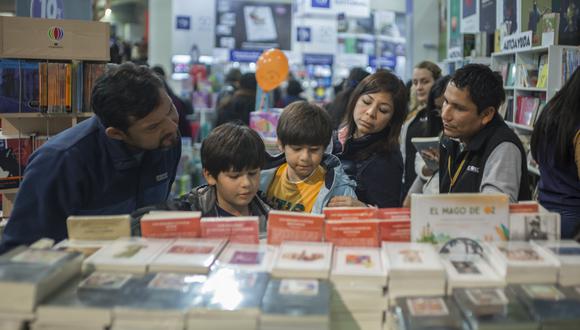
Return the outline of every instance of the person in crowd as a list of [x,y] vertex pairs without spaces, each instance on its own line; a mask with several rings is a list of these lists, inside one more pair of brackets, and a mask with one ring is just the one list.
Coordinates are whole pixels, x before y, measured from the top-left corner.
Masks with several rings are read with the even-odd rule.
[[345,122],[346,118],[346,113],[347,105],[352,94],[359,82],[369,75],[367,71],[359,67],[351,68],[348,78],[344,81],[342,89],[335,97],[332,103],[328,105],[328,111],[332,119],[333,125],[333,129],[337,129],[341,127]]
[[130,213],[140,207],[165,201],[169,195],[181,154],[181,146],[178,128],[178,113],[165,89],[162,81],[151,69],[128,62],[123,64],[111,66],[104,75],[97,80],[92,92],[91,107],[96,115],[64,131],[52,138],[31,156],[8,223],[3,234],[2,249],[7,249],[20,244],[30,244],[41,238],[50,238],[57,241],[67,238],[66,218],[71,215],[105,215]]
[[261,191],[266,195],[265,200],[273,209],[304,212],[321,213],[323,208],[327,206],[335,196],[348,196],[354,199],[356,195],[354,191],[355,183],[346,176],[338,159],[334,155],[324,153],[325,148],[330,142],[332,135],[332,126],[330,117],[326,111],[318,106],[304,101],[298,101],[292,103],[283,110],[277,126],[277,145],[283,153],[268,160],[261,178]]
[[167,83],[164,69],[160,66],[155,66],[151,68],[162,80],[167,93],[170,97],[174,105],[178,112],[179,118],[179,123],[178,125],[180,133],[182,137],[192,137],[192,132],[191,125],[187,117],[188,115],[192,115],[194,110],[191,101],[188,102],[177,96],[171,88]]
[[547,104],[545,108],[540,115],[534,127],[531,140],[531,152],[533,157],[539,165],[540,177],[538,188],[539,192],[538,201],[546,208],[551,211],[561,213],[561,239],[580,238],[580,92],[580,68],[577,68],[571,77]]
[[298,81],[293,79],[294,80],[289,80],[288,83],[286,90],[286,96],[283,103],[284,107],[295,101],[306,101],[306,99],[299,95],[303,92],[302,84]]
[[216,126],[220,125],[227,122],[233,122],[239,120],[245,124],[249,125],[250,114],[255,108],[257,83],[256,78],[254,73],[246,73],[241,76],[239,89],[234,93],[229,102],[218,108],[218,116]]
[[401,151],[403,156],[405,167],[404,175],[403,194],[406,194],[417,175],[415,168],[416,149],[411,142],[412,137],[426,137],[429,132],[425,131],[426,127],[425,123],[428,121],[430,112],[426,107],[430,91],[435,81],[441,77],[441,69],[434,63],[427,61],[423,61],[414,68],[412,81],[417,103],[415,108],[410,109],[401,132]]
[[335,135],[333,152],[342,162],[346,173],[356,181],[356,195],[358,200],[346,197],[337,198],[328,206],[358,206],[371,205],[381,207],[399,207],[401,203],[401,194],[403,170],[403,162],[398,141],[401,128],[407,109],[407,91],[402,81],[393,74],[386,71],[379,71],[362,80],[354,90],[347,108],[347,124]]
[[440,179],[440,193],[479,192],[507,193],[511,202],[530,199],[527,171],[526,156],[520,139],[506,124],[497,112],[505,97],[501,75],[491,71],[488,66],[477,64],[469,64],[455,72],[446,88],[444,95],[444,102],[441,115],[444,135],[440,145],[439,173]]
[[235,92],[239,88],[240,80],[242,75],[240,70],[236,68],[231,68],[226,75],[224,84],[219,93],[218,94],[216,103],[218,108],[228,103]]
[[[425,163],[422,157],[427,157],[435,162],[439,162],[439,148],[435,150],[429,150],[423,151],[423,155],[416,153],[415,160],[415,171],[417,175],[407,194],[403,204],[404,207],[410,207],[410,195],[414,193],[425,194],[439,194],[439,181],[438,170],[431,170]],[[431,89],[428,99],[426,108],[418,113],[417,116],[425,116],[425,119],[419,121],[422,126],[422,131],[426,137],[440,136],[442,131],[441,111],[443,104],[443,96],[447,85],[451,77],[448,75],[437,80]]]

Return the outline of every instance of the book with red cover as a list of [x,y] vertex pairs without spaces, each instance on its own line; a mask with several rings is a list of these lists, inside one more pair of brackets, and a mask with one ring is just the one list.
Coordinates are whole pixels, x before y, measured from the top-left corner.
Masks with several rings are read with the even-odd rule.
[[536,202],[528,202],[524,203],[515,203],[509,204],[509,213],[532,213],[539,212],[539,204]]
[[359,220],[330,220],[325,222],[325,240],[332,243],[336,246],[353,247],[378,247],[380,242],[379,239],[379,221],[375,220],[367,220],[363,221]]
[[200,224],[201,212],[183,211],[157,211],[144,215],[141,219],[140,224],[142,237],[157,238],[193,238],[200,237],[201,233]]
[[267,230],[267,244],[278,245],[285,241],[304,241],[321,242],[324,235],[324,215],[302,213],[282,211],[273,210],[269,212]]
[[201,218],[201,238],[226,238],[233,243],[259,244],[259,217],[223,217],[219,218]]
[[326,220],[360,220],[373,219],[377,216],[375,214],[376,208],[360,207],[337,207],[329,208],[327,207],[322,210]]
[[379,222],[379,237],[380,241],[401,242],[410,242],[410,208],[381,208],[376,211]]

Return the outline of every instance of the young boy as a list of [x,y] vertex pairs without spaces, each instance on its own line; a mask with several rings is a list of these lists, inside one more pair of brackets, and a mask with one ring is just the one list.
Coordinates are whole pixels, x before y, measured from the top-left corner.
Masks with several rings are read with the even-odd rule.
[[278,146],[283,154],[269,160],[262,174],[260,189],[266,196],[267,203],[274,209],[304,212],[322,213],[322,208],[327,205],[331,198],[335,196],[348,196],[356,198],[354,190],[356,184],[346,176],[337,157],[324,153],[325,147],[329,144],[332,133],[332,127],[331,120],[327,112],[316,105],[301,101],[292,103],[285,108],[280,117],[277,128]]
[[201,211],[203,217],[260,216],[260,232],[266,232],[266,219],[270,208],[256,196],[260,182],[260,170],[264,164],[266,155],[264,143],[258,134],[248,127],[230,123],[226,123],[214,129],[202,143],[201,152],[201,158],[204,176],[208,184],[197,187],[187,194],[164,205],[140,210],[142,214],[154,209]]

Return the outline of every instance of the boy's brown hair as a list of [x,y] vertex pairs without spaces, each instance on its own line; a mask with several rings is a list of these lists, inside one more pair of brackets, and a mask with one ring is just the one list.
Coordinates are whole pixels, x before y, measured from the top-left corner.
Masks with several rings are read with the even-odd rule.
[[330,142],[332,135],[332,125],[330,116],[325,110],[318,106],[304,101],[298,101],[290,104],[284,109],[279,119],[277,127],[277,135],[278,139],[283,146],[290,145],[294,145],[327,146]]

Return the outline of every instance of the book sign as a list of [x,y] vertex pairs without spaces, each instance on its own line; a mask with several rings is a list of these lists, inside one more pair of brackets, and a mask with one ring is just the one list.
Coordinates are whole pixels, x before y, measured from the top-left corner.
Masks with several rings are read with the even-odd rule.
[[506,238],[508,229],[509,199],[507,195],[501,194],[444,194],[442,195],[412,195],[411,213],[411,241],[437,243],[443,243],[450,239],[464,237],[482,241],[502,240]]
[[502,52],[511,51],[518,51],[532,48],[532,31],[527,31],[520,33],[515,33],[511,35],[507,35],[503,37],[501,44],[502,48],[501,49]]

